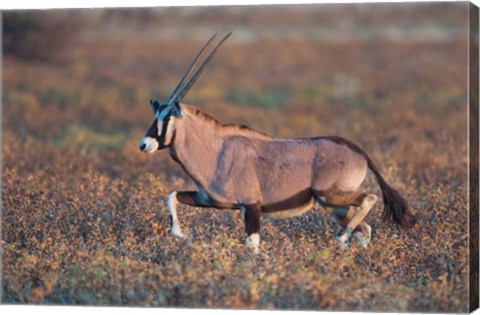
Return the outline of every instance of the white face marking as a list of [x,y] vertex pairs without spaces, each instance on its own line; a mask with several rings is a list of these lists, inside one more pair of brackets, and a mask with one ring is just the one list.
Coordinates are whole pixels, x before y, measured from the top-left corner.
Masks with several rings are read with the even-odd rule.
[[143,137],[140,142],[140,147],[143,148],[142,151],[147,153],[151,153],[155,152],[158,148],[159,145],[156,139],[151,137]]
[[163,125],[163,120],[158,120],[157,118],[157,132],[159,137],[163,136],[162,135]]
[[165,134],[162,133],[164,125],[165,122],[163,120],[159,120],[157,117],[157,132],[159,137],[161,137],[163,136],[165,140],[165,145],[169,145],[172,137],[172,131],[174,127],[176,119],[172,116],[171,116],[168,122],[167,128],[166,129]]
[[176,125],[176,118],[172,116],[169,121],[166,129],[165,136],[165,143],[168,145],[170,145],[172,140],[172,135],[174,128]]

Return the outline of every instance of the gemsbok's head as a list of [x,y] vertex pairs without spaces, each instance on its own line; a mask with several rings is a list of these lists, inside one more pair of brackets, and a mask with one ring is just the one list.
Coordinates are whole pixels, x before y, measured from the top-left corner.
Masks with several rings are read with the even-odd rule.
[[150,100],[150,104],[155,115],[154,121],[140,142],[140,150],[147,153],[151,153],[168,147],[172,144],[173,136],[178,120],[182,116],[180,104],[181,100],[186,94],[204,70],[206,65],[211,61],[220,46],[233,32],[228,33],[215,47],[208,56],[189,78],[189,76],[198,60],[206,48],[213,40],[218,35],[217,31],[206,43],[196,56],[171,94],[165,102],[161,104],[156,100]]

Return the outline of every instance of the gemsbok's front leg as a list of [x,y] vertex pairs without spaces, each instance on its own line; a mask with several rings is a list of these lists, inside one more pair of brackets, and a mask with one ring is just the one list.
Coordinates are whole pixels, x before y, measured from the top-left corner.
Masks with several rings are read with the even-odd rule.
[[259,233],[260,229],[260,214],[261,208],[259,204],[253,205],[243,206],[245,223],[245,227],[247,236],[246,242],[246,246],[252,249],[255,254],[259,254],[259,249],[260,237]]
[[176,210],[178,205],[177,192],[173,191],[168,197],[166,201],[166,203],[169,213],[170,218],[171,230],[170,234],[177,237],[182,238],[184,237],[184,233],[183,235],[177,216],[177,212]]
[[166,202],[168,210],[170,215],[171,223],[171,235],[176,236],[182,238],[184,237],[178,220],[177,215],[176,209],[179,202],[183,204],[195,207],[210,207],[211,205],[207,202],[202,197],[197,191],[179,191],[181,192],[173,191],[168,197]]

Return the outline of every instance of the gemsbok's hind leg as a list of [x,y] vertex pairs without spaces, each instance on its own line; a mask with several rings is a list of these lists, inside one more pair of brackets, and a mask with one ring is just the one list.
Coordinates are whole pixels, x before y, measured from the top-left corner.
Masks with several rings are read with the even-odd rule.
[[[328,206],[326,209],[336,220],[340,225],[343,228],[341,229],[345,228],[349,221],[353,216],[354,208],[353,210],[351,206]],[[345,242],[340,242],[341,247],[344,249],[348,249],[349,245],[348,240],[343,241]],[[338,233],[333,232],[336,239],[337,237]]]
[[364,194],[359,201],[361,200],[360,204],[344,229],[338,234],[336,238],[339,242],[344,244],[347,243],[353,232],[365,218],[374,204],[378,199],[376,195],[372,194]]
[[352,235],[362,247],[367,248],[371,241],[371,232],[372,230],[370,225],[363,221],[357,226]]
[[[332,214],[336,219],[342,228],[346,228],[348,224],[354,216],[356,211],[353,207],[347,206],[348,207],[332,207]],[[366,248],[371,240],[371,228],[366,222],[362,221],[357,226],[352,234],[362,247]],[[342,247],[347,248],[348,244],[344,242],[341,242]]]

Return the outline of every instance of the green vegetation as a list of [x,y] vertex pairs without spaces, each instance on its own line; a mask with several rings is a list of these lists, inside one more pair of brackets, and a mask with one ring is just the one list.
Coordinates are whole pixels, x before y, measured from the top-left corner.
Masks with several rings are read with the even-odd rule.
[[122,148],[127,142],[128,133],[122,132],[117,132],[113,134],[101,133],[95,131],[85,126],[72,126],[63,132],[61,138],[58,139],[53,143],[59,146],[73,146],[79,149],[87,149],[101,152],[114,150]]
[[273,109],[280,108],[288,104],[292,96],[292,91],[285,87],[278,87],[273,89],[267,90],[232,89],[228,92],[226,98],[230,102],[240,105],[245,106],[251,106],[256,107],[262,109]]

